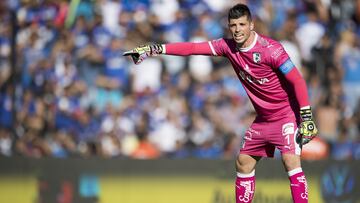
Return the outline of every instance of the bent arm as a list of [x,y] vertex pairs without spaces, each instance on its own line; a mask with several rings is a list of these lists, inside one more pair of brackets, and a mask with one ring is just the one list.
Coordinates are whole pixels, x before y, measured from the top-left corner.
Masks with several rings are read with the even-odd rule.
[[170,55],[184,56],[197,55],[206,55],[211,56],[216,55],[215,51],[210,42],[202,42],[198,43],[188,42],[184,42],[180,43],[174,43],[164,44],[163,47],[163,54]]

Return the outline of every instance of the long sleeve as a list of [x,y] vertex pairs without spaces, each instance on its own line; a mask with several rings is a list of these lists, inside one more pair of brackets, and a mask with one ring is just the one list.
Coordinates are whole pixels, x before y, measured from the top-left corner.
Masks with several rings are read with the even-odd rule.
[[211,47],[210,42],[203,42],[197,43],[187,42],[183,42],[181,43],[174,43],[164,44],[164,48],[163,54],[170,55],[186,56],[193,55],[206,55],[210,56],[215,55],[213,50]]
[[285,74],[285,77],[289,82],[294,87],[295,93],[296,98],[299,104],[300,108],[311,105],[309,104],[308,93],[306,83],[297,68],[292,68],[292,69],[289,73]]

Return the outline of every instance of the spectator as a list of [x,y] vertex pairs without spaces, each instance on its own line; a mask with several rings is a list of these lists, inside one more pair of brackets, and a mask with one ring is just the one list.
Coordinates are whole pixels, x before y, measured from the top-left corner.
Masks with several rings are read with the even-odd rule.
[[51,152],[51,156],[58,158],[67,158],[71,156],[72,155],[76,154],[76,144],[72,136],[64,131],[57,131],[55,132],[50,132],[48,138],[46,139],[49,146]]
[[1,88],[8,79],[9,79],[11,71],[10,68],[10,59],[9,61],[11,48],[10,45],[10,23],[5,21],[0,17],[0,27],[1,25],[0,32],[0,86]]
[[158,158],[162,155],[161,154],[159,150],[149,139],[149,130],[148,132],[149,116],[146,114],[142,114],[136,125],[136,136],[138,137],[139,143],[137,147],[132,153],[130,157],[137,159],[153,159]]
[[[318,122],[318,128],[320,133],[319,135],[320,137],[328,142],[333,142],[337,140],[340,133],[339,131],[342,117],[343,117],[343,107],[339,96],[335,96],[337,95],[329,93],[323,100],[319,105],[316,110],[316,119]],[[336,84],[332,84],[332,85],[331,89],[338,88],[339,88],[338,83]]]
[[14,115],[13,116],[14,110],[14,105],[12,95],[14,88],[11,84],[6,84],[2,87],[0,87],[0,127],[3,127],[11,129],[13,125]]
[[13,155],[13,138],[11,136],[11,131],[8,129],[4,128],[0,128],[0,156],[4,156],[9,157]]
[[162,65],[159,59],[151,59],[140,65],[144,67],[142,70],[141,67],[133,67],[133,65],[130,66],[131,70],[132,80],[132,92],[136,94],[140,94],[148,91],[153,92],[155,92],[159,90],[161,83],[161,77]]
[[[51,156],[55,157],[88,156],[103,155],[103,157],[123,156],[130,157],[145,148],[150,147],[153,158],[165,155],[178,158],[195,156],[203,158],[216,157],[228,158],[237,154],[240,137],[253,118],[252,111],[244,111],[249,103],[244,97],[244,89],[238,85],[233,71],[229,71],[227,61],[216,58],[210,60],[165,56],[148,60],[143,63],[144,68],[130,66],[126,58],[120,56],[123,50],[149,41],[172,42],[195,41],[218,37],[227,31],[218,23],[224,21],[224,14],[232,3],[206,0],[176,1],[123,0],[81,1],[74,13],[70,13],[70,2],[65,0],[59,1],[20,1],[16,11],[18,23],[16,36],[12,36],[12,28],[8,5],[1,1],[0,11],[0,126],[2,137],[0,143],[1,153],[6,156],[19,155],[37,157]],[[329,156],[341,159],[358,158],[357,142],[360,129],[357,108],[359,97],[357,90],[359,79],[359,0],[334,1],[290,1],[286,0],[268,1],[246,1],[254,12],[255,30],[280,40],[295,64],[301,71],[306,79],[322,139],[317,146],[340,146],[329,148]],[[16,37],[16,66],[10,67],[12,37]],[[149,114],[148,123],[139,134],[137,124],[144,113]],[[346,136],[342,136],[341,126],[348,123]],[[236,112],[227,117],[222,116],[227,112]],[[163,131],[178,136],[164,136]],[[167,138],[158,142],[157,136]],[[105,128],[112,129],[106,132],[99,132]],[[340,157],[337,150],[344,151]],[[351,145],[353,150],[346,151]],[[327,157],[323,154],[317,158]]]
[[116,132],[109,132],[111,133],[106,133],[100,136],[100,155],[106,158],[116,157],[121,155],[121,143],[119,137],[114,133]]
[[360,97],[360,50],[358,44],[358,39],[353,31],[347,30],[342,33],[342,37],[339,43],[339,47],[336,60],[337,59],[341,68],[342,73],[343,77],[344,92],[346,101],[345,101],[350,115],[354,113],[355,109]]
[[311,52],[312,48],[317,44],[325,33],[325,29],[323,25],[319,22],[319,15],[315,10],[311,9],[310,8],[307,12],[307,21],[304,23],[299,25],[298,29],[296,31],[295,35],[299,45],[302,57],[303,60],[307,63],[311,62],[313,59]]
[[[155,144],[155,145],[162,153],[166,155],[170,155],[176,151],[177,150],[179,150],[179,145],[186,142],[186,135],[180,123],[179,118],[176,114],[177,113],[170,111],[166,111],[168,112],[164,112],[163,118],[157,122],[160,122],[156,125],[154,130],[150,133],[149,138],[150,141]],[[171,135],[173,136],[168,136]]]

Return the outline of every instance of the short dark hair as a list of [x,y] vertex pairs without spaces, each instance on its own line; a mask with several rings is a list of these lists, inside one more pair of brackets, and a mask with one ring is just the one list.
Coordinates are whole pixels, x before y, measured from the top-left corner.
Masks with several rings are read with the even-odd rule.
[[238,3],[240,4],[237,4],[230,9],[228,13],[228,21],[230,21],[230,19],[237,19],[243,16],[247,16],[248,20],[251,21],[252,19],[251,13],[250,10],[247,5]]

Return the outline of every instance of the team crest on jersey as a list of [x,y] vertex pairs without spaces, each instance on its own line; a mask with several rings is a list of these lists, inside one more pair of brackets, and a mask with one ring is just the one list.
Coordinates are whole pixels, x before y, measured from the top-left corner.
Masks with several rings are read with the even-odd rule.
[[260,63],[261,59],[261,54],[257,52],[254,52],[253,55],[253,61],[256,63]]

